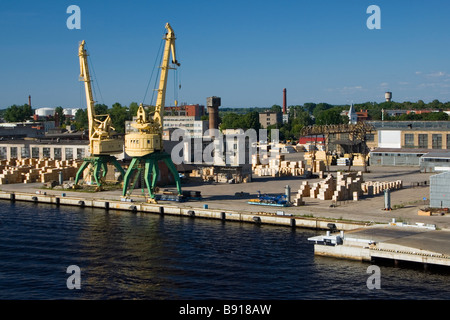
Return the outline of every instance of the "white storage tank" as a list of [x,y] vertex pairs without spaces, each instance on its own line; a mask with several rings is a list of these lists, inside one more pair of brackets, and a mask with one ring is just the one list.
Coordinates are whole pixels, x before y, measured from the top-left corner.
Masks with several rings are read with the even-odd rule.
[[35,110],[35,114],[40,117],[45,117],[49,116],[54,115],[55,111],[55,109],[53,108],[39,108]]

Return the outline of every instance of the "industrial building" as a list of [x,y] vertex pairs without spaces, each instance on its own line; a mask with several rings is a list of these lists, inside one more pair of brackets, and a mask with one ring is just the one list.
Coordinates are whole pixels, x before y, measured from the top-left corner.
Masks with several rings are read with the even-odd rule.
[[443,154],[447,153],[450,148],[450,121],[368,121],[375,129],[373,133],[367,136],[367,145],[371,149],[370,156],[370,165],[395,165],[418,166],[421,164],[421,157],[431,152]]
[[425,154],[420,157],[420,172],[431,172],[450,171],[450,151],[445,152],[430,152]]
[[70,160],[76,160],[74,159],[82,160],[84,157],[89,155],[89,140],[47,140],[21,139],[19,140],[8,140],[0,142],[0,159],[4,160],[21,159],[31,158],[38,159]]
[[175,106],[170,106],[164,107],[165,115],[166,116],[184,116],[200,118],[201,116],[205,115],[205,107],[202,105],[197,104],[189,105],[185,104],[187,105]]
[[263,128],[264,129],[271,125],[274,125],[281,124],[283,120],[283,116],[281,112],[275,112],[267,111],[265,112],[259,113],[259,121],[262,129]]
[[167,133],[163,135],[163,139],[170,140],[170,129],[174,129],[179,128],[185,130],[186,135],[190,136],[193,138],[201,138],[205,131],[209,129],[209,120],[202,120],[198,117],[192,116],[164,116],[163,129]]
[[0,135],[1,139],[22,139],[26,137],[37,138],[44,137],[46,131],[54,127],[54,121],[52,122],[36,123],[30,122],[8,123],[0,123]]
[[442,172],[444,173],[437,174],[430,177],[430,208],[450,208],[450,172]]

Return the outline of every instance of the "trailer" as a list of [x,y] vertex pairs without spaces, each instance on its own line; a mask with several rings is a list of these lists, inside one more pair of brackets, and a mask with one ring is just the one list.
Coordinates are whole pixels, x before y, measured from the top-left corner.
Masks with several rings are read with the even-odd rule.
[[261,194],[259,190],[258,193],[258,197],[255,199],[249,199],[248,204],[256,205],[277,206],[285,207],[290,205],[285,194],[273,195]]

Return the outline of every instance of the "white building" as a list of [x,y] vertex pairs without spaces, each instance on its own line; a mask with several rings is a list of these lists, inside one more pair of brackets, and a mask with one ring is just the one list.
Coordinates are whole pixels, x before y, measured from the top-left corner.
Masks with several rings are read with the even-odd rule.
[[163,130],[167,130],[179,128],[185,130],[187,135],[193,138],[202,138],[205,131],[209,129],[209,122],[206,120],[199,120],[194,116],[164,116],[163,123]]
[[353,104],[352,104],[348,112],[349,124],[356,124],[358,120],[358,118],[357,114],[354,109]]

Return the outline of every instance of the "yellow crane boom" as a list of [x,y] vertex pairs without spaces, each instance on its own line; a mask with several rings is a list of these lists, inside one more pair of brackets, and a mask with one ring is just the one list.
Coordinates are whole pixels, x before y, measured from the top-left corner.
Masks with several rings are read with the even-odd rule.
[[165,27],[168,31],[166,35],[165,40],[166,41],[164,50],[163,59],[161,67],[161,73],[157,98],[153,120],[155,124],[156,123],[163,127],[163,122],[162,113],[164,112],[165,102],[166,89],[167,85],[167,78],[169,67],[169,63],[170,51],[172,54],[172,63],[180,67],[180,63],[176,60],[175,43],[175,33],[168,22]]

